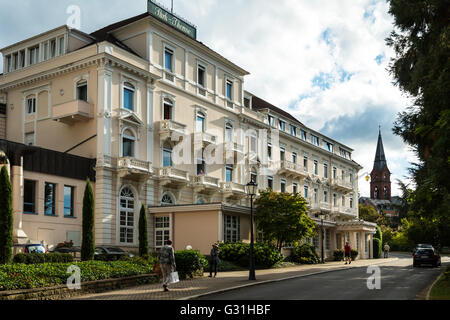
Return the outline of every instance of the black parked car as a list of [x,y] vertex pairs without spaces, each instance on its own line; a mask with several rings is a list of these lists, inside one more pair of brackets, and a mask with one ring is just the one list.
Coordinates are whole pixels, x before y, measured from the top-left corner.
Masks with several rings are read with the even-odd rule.
[[433,248],[418,248],[415,252],[413,258],[413,267],[422,266],[420,265],[426,264],[430,264],[434,267],[442,266],[441,265],[441,258],[438,252]]
[[131,253],[129,253],[120,248],[116,247],[96,247],[94,256],[95,260],[112,261],[118,260],[124,257],[128,257],[131,258],[135,257],[135,255]]

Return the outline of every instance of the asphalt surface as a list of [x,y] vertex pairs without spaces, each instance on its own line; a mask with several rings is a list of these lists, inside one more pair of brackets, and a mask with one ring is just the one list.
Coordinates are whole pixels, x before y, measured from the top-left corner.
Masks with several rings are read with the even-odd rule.
[[[380,289],[368,290],[368,278],[372,276],[366,267],[354,268],[282,281],[254,286],[202,297],[197,300],[413,300],[433,283],[440,274],[443,268],[450,265],[450,258],[442,256],[442,267],[436,268],[425,266],[417,268],[412,268],[412,259],[411,255],[398,254],[399,260],[382,265],[377,265],[380,269]],[[372,278],[370,284],[377,284]]]

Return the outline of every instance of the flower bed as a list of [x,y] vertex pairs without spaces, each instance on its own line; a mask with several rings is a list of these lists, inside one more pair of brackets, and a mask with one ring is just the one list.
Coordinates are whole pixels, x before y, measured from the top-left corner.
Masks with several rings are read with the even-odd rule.
[[72,265],[79,267],[81,271],[81,282],[122,278],[131,276],[149,274],[153,273],[153,263],[143,259],[135,259],[130,261],[117,261],[111,262],[97,261],[66,263],[53,263],[33,264],[29,265],[17,263],[14,264],[0,265],[0,291],[49,287],[57,285],[66,284],[68,277],[72,276],[66,270]]

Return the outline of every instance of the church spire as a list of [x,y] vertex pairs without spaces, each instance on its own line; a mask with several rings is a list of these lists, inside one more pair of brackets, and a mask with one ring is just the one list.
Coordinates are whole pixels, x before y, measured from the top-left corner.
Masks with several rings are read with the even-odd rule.
[[377,169],[381,171],[386,165],[387,167],[387,163],[385,155],[382,137],[381,132],[381,125],[379,129],[379,134],[377,147],[374,164],[374,168],[376,167]]

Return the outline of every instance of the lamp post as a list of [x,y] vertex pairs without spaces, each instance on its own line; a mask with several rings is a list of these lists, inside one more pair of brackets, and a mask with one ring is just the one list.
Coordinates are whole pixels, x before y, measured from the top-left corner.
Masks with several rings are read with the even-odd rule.
[[321,245],[321,260],[322,264],[326,263],[324,261],[324,222],[325,216],[324,214],[320,214],[319,217],[321,220],[321,240],[322,238]]
[[247,194],[250,196],[251,210],[251,221],[250,226],[251,232],[250,253],[250,261],[249,280],[256,280],[255,271],[254,245],[254,225],[253,204],[253,198],[256,194],[257,190],[257,185],[252,179],[246,186],[247,190]]

